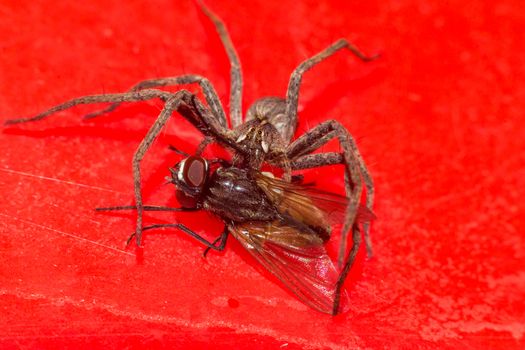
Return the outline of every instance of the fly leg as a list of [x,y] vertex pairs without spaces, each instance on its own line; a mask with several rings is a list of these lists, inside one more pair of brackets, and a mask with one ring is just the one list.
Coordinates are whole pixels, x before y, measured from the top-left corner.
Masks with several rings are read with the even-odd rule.
[[[215,141],[213,137],[209,136],[206,136],[199,144],[195,152],[194,151],[194,155],[199,156],[202,154],[207,146]],[[168,149],[176,153],[185,157],[189,157],[191,155],[190,154],[179,149],[173,145],[169,144]]]
[[[201,210],[198,208],[188,208],[182,207],[178,208],[174,207],[156,206],[150,205],[144,205],[143,208],[144,211],[166,211],[189,212]],[[128,206],[124,206],[104,207],[100,207],[94,209],[97,211],[105,211],[128,210],[136,210],[137,206],[130,205]]]
[[[186,226],[182,224],[176,223],[178,224],[155,224],[147,226],[142,227],[142,231],[145,231],[155,229],[173,228],[178,229],[194,238],[198,241],[202,243],[207,246],[207,249],[212,249],[218,251],[224,250],[225,242],[226,244],[226,238],[223,245],[222,241],[220,246],[215,246],[215,242],[210,242],[190,229]],[[131,234],[126,243],[128,246],[132,239],[137,236],[137,232]]]
[[[144,205],[142,209],[145,211],[168,211],[185,212],[189,212],[201,210],[198,208],[186,208],[182,207],[178,208],[174,207],[159,206],[151,205]],[[103,207],[95,208],[96,211],[108,211],[131,210],[137,210],[137,206],[129,205],[125,205],[127,206],[123,206]],[[131,243],[132,238],[136,236],[136,233],[134,233],[126,240],[126,247]]]
[[[224,250],[227,240],[229,233],[227,226],[225,224],[222,234],[215,239],[212,243],[212,244],[215,248],[208,247],[204,250],[203,255],[205,258],[210,249],[213,249],[217,251],[221,251]],[[218,246],[216,246],[217,242],[220,242]]]
[[[223,232],[211,243],[212,247],[208,245],[207,246],[203,253],[203,257],[205,257],[211,248],[217,251],[222,251],[225,247],[229,233],[227,226],[224,226]],[[180,208],[160,206],[148,205],[144,205],[143,208],[144,211],[165,211],[188,212],[196,211],[201,210],[198,208],[186,208],[182,207]],[[128,210],[136,210],[137,206],[130,205],[126,206],[102,207],[94,209],[97,211],[105,211]],[[151,226],[147,226],[143,228],[143,231],[147,229],[159,228],[159,225],[153,225]],[[126,247],[130,243],[132,238],[137,234],[133,233],[126,242]],[[185,232],[187,232],[179,226],[175,227],[181,229]],[[220,242],[218,246],[216,244]],[[192,234],[193,238],[195,236]],[[197,234],[194,235],[198,236]]]

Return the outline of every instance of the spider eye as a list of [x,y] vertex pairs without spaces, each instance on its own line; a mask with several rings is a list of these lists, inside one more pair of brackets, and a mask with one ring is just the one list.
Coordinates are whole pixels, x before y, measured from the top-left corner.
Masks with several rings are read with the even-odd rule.
[[207,177],[208,169],[208,165],[205,159],[201,157],[190,156],[184,160],[182,165],[180,169],[179,178],[190,187],[202,187],[206,181]]

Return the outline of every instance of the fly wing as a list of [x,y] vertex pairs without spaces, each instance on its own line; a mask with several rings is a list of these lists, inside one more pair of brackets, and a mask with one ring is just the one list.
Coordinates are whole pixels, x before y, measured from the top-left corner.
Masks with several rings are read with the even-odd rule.
[[[339,275],[332,261],[327,254],[321,238],[311,232],[303,232],[296,228],[277,222],[248,222],[246,223],[235,223],[230,226],[230,231],[243,246],[267,269],[283,282],[302,302],[315,309],[322,312],[332,314],[334,302],[336,285]],[[348,304],[348,297],[344,289],[341,294],[339,313],[343,311]]]
[[[258,185],[276,206],[280,212],[291,216],[295,219],[311,227],[315,227],[320,228],[329,233],[331,225],[343,223],[349,202],[349,198],[330,192],[321,190],[308,185],[289,183],[280,179],[270,177],[258,172],[255,176]],[[357,214],[357,220],[361,222],[369,222],[376,217],[370,210],[363,206],[359,206]]]

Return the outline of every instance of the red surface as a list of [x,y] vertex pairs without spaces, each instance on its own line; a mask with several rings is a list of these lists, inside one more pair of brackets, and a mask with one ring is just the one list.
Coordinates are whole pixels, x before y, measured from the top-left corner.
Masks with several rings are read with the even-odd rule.
[[[123,242],[135,227],[133,214],[96,214],[93,207],[133,202],[130,160],[135,149],[160,108],[159,103],[128,105],[93,123],[79,123],[79,116],[94,108],[76,108],[44,122],[7,128],[1,133],[0,184],[0,347],[112,346],[121,347],[203,346],[210,341],[218,348],[244,347],[249,348],[392,348],[517,349],[525,346],[525,257],[524,244],[525,132],[523,117],[525,110],[524,13],[521,1],[462,2],[396,1],[343,1],[331,2],[282,0],[249,2],[219,1],[208,3],[226,22],[241,59],[245,76],[244,107],[262,95],[284,95],[290,73],[300,61],[342,36],[352,40],[369,53],[383,52],[381,60],[365,65],[342,52],[306,75],[301,93],[300,132],[330,117],[342,120],[356,138],[377,185],[376,220],[372,232],[376,256],[367,262],[362,251],[348,287],[352,302],[350,312],[333,318],[305,307],[255,264],[232,239],[225,253],[212,253],[204,261],[200,244],[180,234],[152,234],[147,237],[142,255],[123,248]],[[225,103],[228,93],[228,63],[212,27],[191,1],[121,2],[91,1],[89,5],[64,1],[36,1],[26,4],[10,0],[0,3],[0,115],[2,119],[31,115],[72,97],[93,93],[122,91],[141,79],[194,72],[209,77]],[[171,142],[190,152],[197,142],[176,117],[145,160],[145,197],[148,203],[172,203],[172,188],[161,185],[168,168],[179,158],[165,148]],[[184,222],[212,238],[220,232],[220,225],[206,215],[148,215],[147,222]],[[341,168],[320,173],[310,172],[325,187],[340,191]]]

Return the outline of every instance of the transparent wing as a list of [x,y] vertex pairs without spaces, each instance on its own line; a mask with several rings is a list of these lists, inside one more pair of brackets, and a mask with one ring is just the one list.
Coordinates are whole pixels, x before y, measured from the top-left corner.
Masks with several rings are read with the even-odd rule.
[[[330,232],[330,225],[337,224],[343,223],[349,202],[349,198],[330,192],[321,190],[312,186],[306,185],[289,183],[279,179],[269,177],[259,172],[255,177],[258,185],[272,201],[277,207],[281,213],[285,213],[291,216],[295,219],[311,227],[323,228],[326,232]],[[375,216],[370,210],[363,206],[359,206],[356,219],[360,222],[368,222],[374,220]]]
[[[250,222],[232,224],[229,229],[234,236],[261,264],[284,283],[302,302],[315,309],[325,313],[332,314],[335,295],[335,287],[339,275],[327,253],[320,237],[310,232],[302,232],[296,228],[277,222]],[[345,311],[348,301],[348,297],[344,289],[341,294],[340,312]]]

